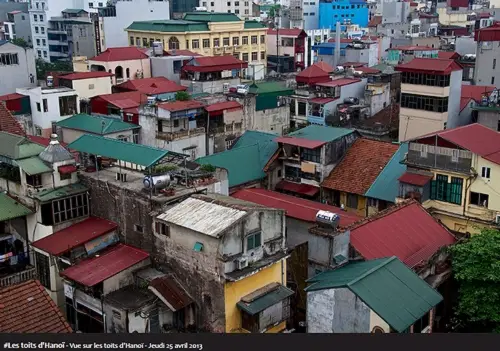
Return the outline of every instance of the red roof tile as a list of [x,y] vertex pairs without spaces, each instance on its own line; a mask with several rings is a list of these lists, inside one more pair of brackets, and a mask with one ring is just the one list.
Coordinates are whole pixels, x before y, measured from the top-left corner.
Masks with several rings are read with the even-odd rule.
[[33,246],[41,250],[51,254],[57,256],[69,251],[74,248],[82,245],[98,237],[111,232],[119,226],[114,222],[100,218],[94,217],[89,217],[83,221],[61,230],[34,242]]
[[43,286],[37,280],[30,280],[25,282],[0,289],[0,332],[5,333],[72,333],[72,329],[57,306],[48,294]]
[[150,57],[137,47],[116,47],[112,48],[109,48],[105,51],[100,54],[99,55],[89,59],[89,61],[112,62],[117,61],[140,60],[143,59],[147,59]]
[[443,59],[453,59],[453,60],[457,59],[461,57],[461,55],[456,52],[452,51],[438,51],[438,58]]
[[468,150],[488,160],[497,164],[500,164],[500,133],[497,132],[478,123],[468,125],[451,129],[447,129],[436,133],[432,133],[413,139],[416,140],[423,139],[437,135],[437,136],[454,144],[466,150]]
[[225,70],[248,68],[248,63],[244,61],[238,59],[232,56],[226,55],[224,56],[204,56],[194,58],[182,68],[186,71],[201,72],[217,72]]
[[351,244],[366,260],[396,256],[409,267],[413,268],[423,261],[429,260],[441,247],[453,244],[457,241],[446,228],[435,219],[419,204],[413,200],[396,205],[367,218],[351,226],[350,231]]
[[318,202],[308,200],[289,195],[284,194],[277,192],[259,188],[249,188],[240,190],[230,196],[240,199],[259,204],[267,207],[285,210],[287,216],[293,218],[309,222],[315,222],[317,212],[321,210],[336,213],[340,216],[340,227],[348,226],[361,219],[361,218],[354,214],[344,211],[339,208]]
[[151,78],[145,78],[141,79],[129,80],[116,86],[116,88],[121,89],[125,89],[134,91],[138,91],[144,94],[149,95],[161,94],[187,90],[187,87],[180,85],[175,82],[170,80],[165,77],[153,77]]
[[172,112],[185,110],[192,109],[196,109],[204,107],[204,104],[198,101],[194,100],[189,100],[185,101],[180,101],[166,102],[158,104],[158,107],[165,110]]
[[322,187],[354,194],[364,195],[394,154],[398,149],[399,145],[391,143],[360,138],[350,147],[342,160],[322,183]]
[[315,85],[329,87],[344,86],[360,82],[362,81],[361,79],[351,78],[338,78],[340,79],[335,79],[331,81],[322,83],[318,83]]
[[277,138],[273,141],[280,143],[302,147],[311,149],[315,149],[327,143],[323,141],[305,139],[301,138],[286,136],[282,136]]
[[330,79],[329,73],[324,70],[319,66],[314,64],[301,71],[296,77],[296,81],[299,83],[304,83],[308,84],[329,81]]
[[205,110],[208,112],[212,112],[219,111],[227,110],[242,109],[242,105],[239,102],[235,101],[223,101],[225,102],[221,102],[209,105],[210,106],[205,106]]
[[432,178],[432,176],[430,176],[414,173],[409,172],[405,172],[398,180],[401,182],[417,186],[423,186],[429,182]]
[[320,190],[320,188],[307,184],[301,183],[301,184],[288,181],[284,180],[282,180],[276,185],[276,189],[295,193],[308,196],[314,196],[318,194]]
[[381,24],[382,22],[382,16],[373,16],[371,20],[369,21],[368,26],[369,27],[375,27]]
[[24,97],[26,96],[18,93],[11,93],[13,94],[9,94],[1,96],[0,97],[0,101],[5,101],[16,100]]
[[0,102],[0,131],[18,135],[25,136],[26,134],[21,125],[15,118],[7,108],[3,102]]
[[98,78],[109,77],[114,76],[114,74],[112,73],[107,72],[103,71],[93,71],[89,72],[77,72],[66,74],[59,75],[58,78],[62,79],[75,80]]
[[123,109],[130,108],[134,108],[140,106],[141,103],[147,102],[147,95],[137,91],[133,91],[129,92],[126,92],[110,94],[96,96],[91,99],[101,99],[119,108]]
[[[303,35],[307,36],[307,34],[304,30],[296,28],[286,29],[288,28],[280,28],[278,32],[280,36],[290,36],[297,37],[302,34]],[[267,34],[269,35],[273,35],[275,36],[277,32],[275,29],[268,29]]]
[[68,268],[59,274],[66,278],[77,282],[87,287],[91,287],[113,276],[126,269],[131,267],[148,258],[149,254],[143,250],[124,244],[118,244],[103,252],[101,251],[99,255],[82,261],[75,265]]
[[396,66],[395,68],[397,71],[408,72],[424,72],[430,74],[449,74],[453,71],[458,71],[463,69],[456,61],[448,59],[430,58],[414,58],[413,60],[407,63]]

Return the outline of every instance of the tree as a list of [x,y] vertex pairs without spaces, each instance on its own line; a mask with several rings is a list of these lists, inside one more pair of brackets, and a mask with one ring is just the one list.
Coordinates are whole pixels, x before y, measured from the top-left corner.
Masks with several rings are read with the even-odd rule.
[[72,62],[60,61],[52,62],[54,63],[46,62],[45,60],[38,58],[36,61],[36,65],[37,75],[38,79],[45,79],[46,74],[49,72],[73,72],[73,67]]
[[480,234],[474,235],[465,242],[456,244],[450,248],[452,260],[453,275],[459,284],[458,303],[456,307],[457,328],[463,328],[467,331],[484,332],[500,332],[500,231],[493,229],[483,229]]
[[28,48],[29,46],[28,42],[22,38],[15,38],[11,40],[12,43],[16,45],[24,48]]
[[179,101],[186,101],[190,99],[190,94],[184,91],[178,91],[175,96],[176,100]]

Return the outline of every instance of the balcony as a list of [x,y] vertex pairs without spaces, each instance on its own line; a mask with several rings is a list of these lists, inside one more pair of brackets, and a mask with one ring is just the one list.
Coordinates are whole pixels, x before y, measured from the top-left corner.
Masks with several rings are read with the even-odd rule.
[[54,29],[48,28],[47,31],[48,33],[55,34],[66,34],[67,36],[68,32],[67,30],[58,29]]
[[0,277],[0,287],[5,287],[16,284],[21,283],[28,280],[35,279],[36,279],[36,268],[32,266],[27,266],[24,270],[3,276]]
[[169,141],[174,141],[179,139],[183,139],[191,137],[193,137],[201,135],[205,133],[205,128],[203,127],[199,127],[201,128],[197,128],[186,130],[174,132],[156,132],[156,138],[159,139]]
[[448,97],[450,93],[450,86],[445,87],[441,87],[425,85],[402,83],[401,86],[401,92],[404,93],[410,94],[430,96],[441,97]]
[[326,125],[325,118],[320,116],[308,115],[307,117],[307,121],[312,124],[321,125]]
[[69,43],[67,41],[55,40],[48,40],[48,44],[50,45],[59,46],[69,46]]
[[410,143],[408,153],[405,162],[406,164],[417,168],[434,169],[438,169],[465,174],[469,175],[471,173],[472,159],[472,152],[465,150],[461,150],[442,147],[438,147],[431,145],[426,145],[415,143]]
[[222,126],[218,126],[210,127],[210,132],[213,134],[220,134],[229,133],[229,134],[241,132],[242,130],[242,123],[235,123],[233,124],[227,124]]

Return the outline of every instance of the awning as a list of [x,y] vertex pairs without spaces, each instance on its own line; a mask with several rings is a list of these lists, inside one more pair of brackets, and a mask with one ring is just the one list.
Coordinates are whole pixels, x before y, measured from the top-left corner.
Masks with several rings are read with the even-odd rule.
[[432,178],[432,176],[419,174],[409,172],[405,172],[398,180],[401,182],[417,186],[423,186],[429,182]]
[[187,294],[185,290],[174,277],[170,276],[163,276],[152,280],[148,288],[151,291],[170,308],[174,312],[178,311],[190,305],[193,301],[189,295]]
[[312,140],[294,137],[286,136],[281,136],[283,137],[279,137],[274,140],[275,142],[290,145],[307,148],[310,149],[314,149],[320,147],[325,144],[327,143],[323,141]]
[[318,194],[320,189],[319,187],[311,186],[313,185],[295,183],[284,180],[282,180],[276,185],[276,189],[286,191],[292,192],[308,196],[314,196]]
[[60,174],[69,174],[73,173],[77,171],[77,169],[75,165],[64,165],[66,166],[62,166],[58,167],[58,170]]
[[29,175],[35,175],[39,174],[52,172],[52,168],[51,168],[44,163],[39,157],[35,156],[29,158],[17,160],[15,161],[22,170]]
[[24,206],[19,202],[5,193],[1,192],[0,195],[0,222],[8,220],[25,216],[34,213],[30,209]]
[[272,283],[242,298],[237,304],[238,308],[242,310],[251,315],[257,314],[272,306],[289,297],[295,293],[293,291],[280,284],[276,283]]

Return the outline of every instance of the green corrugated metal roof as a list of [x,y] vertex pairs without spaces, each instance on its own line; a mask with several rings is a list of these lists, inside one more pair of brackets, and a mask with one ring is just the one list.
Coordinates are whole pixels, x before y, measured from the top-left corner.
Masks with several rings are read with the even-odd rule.
[[247,303],[240,301],[236,304],[240,309],[246,312],[251,315],[257,314],[288,297],[292,296],[294,293],[293,291],[285,287],[280,285],[278,288],[258,298],[250,303]]
[[335,140],[354,132],[355,130],[352,129],[323,126],[317,125],[310,125],[306,127],[298,130],[287,135],[293,137],[311,140],[317,141],[328,142]]
[[88,12],[83,9],[66,9],[62,11],[60,12],[62,12],[74,14],[77,14],[81,12]]
[[208,22],[240,22],[241,20],[237,15],[233,13],[229,13],[203,12],[189,12],[184,14],[183,20],[189,21]]
[[394,329],[399,332],[403,332],[421,318],[442,300],[442,296],[415,273],[395,257],[352,263],[332,271],[324,272],[308,280],[309,286],[304,290],[311,291],[339,288],[348,288],[354,293],[371,309],[376,313]]
[[249,86],[249,93],[255,94],[278,93],[283,96],[290,95],[294,93],[294,89],[288,88],[285,84],[278,82],[264,82],[260,83],[255,83]]
[[37,193],[33,196],[41,202],[48,202],[57,199],[62,198],[81,193],[88,191],[88,188],[83,185],[83,184],[77,183],[66,186],[57,188],[49,189],[44,190]]
[[0,195],[0,222],[24,216],[33,213],[30,209],[24,206],[17,201],[6,194],[2,192]]
[[228,170],[229,187],[232,187],[261,179],[265,177],[263,169],[266,163],[277,150],[278,145],[274,140],[277,135],[255,131],[246,131],[233,146],[230,150],[214,154],[209,156],[199,158],[195,161],[200,164],[208,164]]
[[85,134],[68,145],[68,149],[95,155],[98,155],[114,159],[132,163],[146,167],[151,166],[169,154],[170,151],[151,147],[118,140],[89,134]]
[[244,25],[244,29],[258,29],[267,28],[265,25],[260,22],[256,21],[245,21]]
[[151,21],[134,21],[130,26],[125,29],[130,30],[147,31],[158,32],[164,32],[168,33],[177,32],[186,32],[205,31],[209,31],[209,27],[206,23],[194,22],[195,21],[173,20],[155,20]]
[[16,160],[19,159],[26,158],[37,155],[44,150],[44,147],[38,144],[31,142],[27,138],[17,135],[4,132],[0,132],[0,155],[4,156],[10,159]]
[[53,171],[53,169],[44,163],[39,157],[35,156],[27,158],[24,159],[16,160],[16,162],[21,169],[29,175],[35,175],[44,173],[48,173]]
[[406,165],[400,163],[400,162],[408,151],[408,143],[402,143],[398,150],[393,156],[373,183],[365,194],[366,197],[382,200],[394,203],[399,191],[399,186],[398,179],[406,170]]
[[120,119],[102,115],[91,115],[82,113],[74,115],[73,116],[57,122],[58,127],[78,130],[94,134],[103,135],[140,128],[140,126],[133,124],[124,122]]

